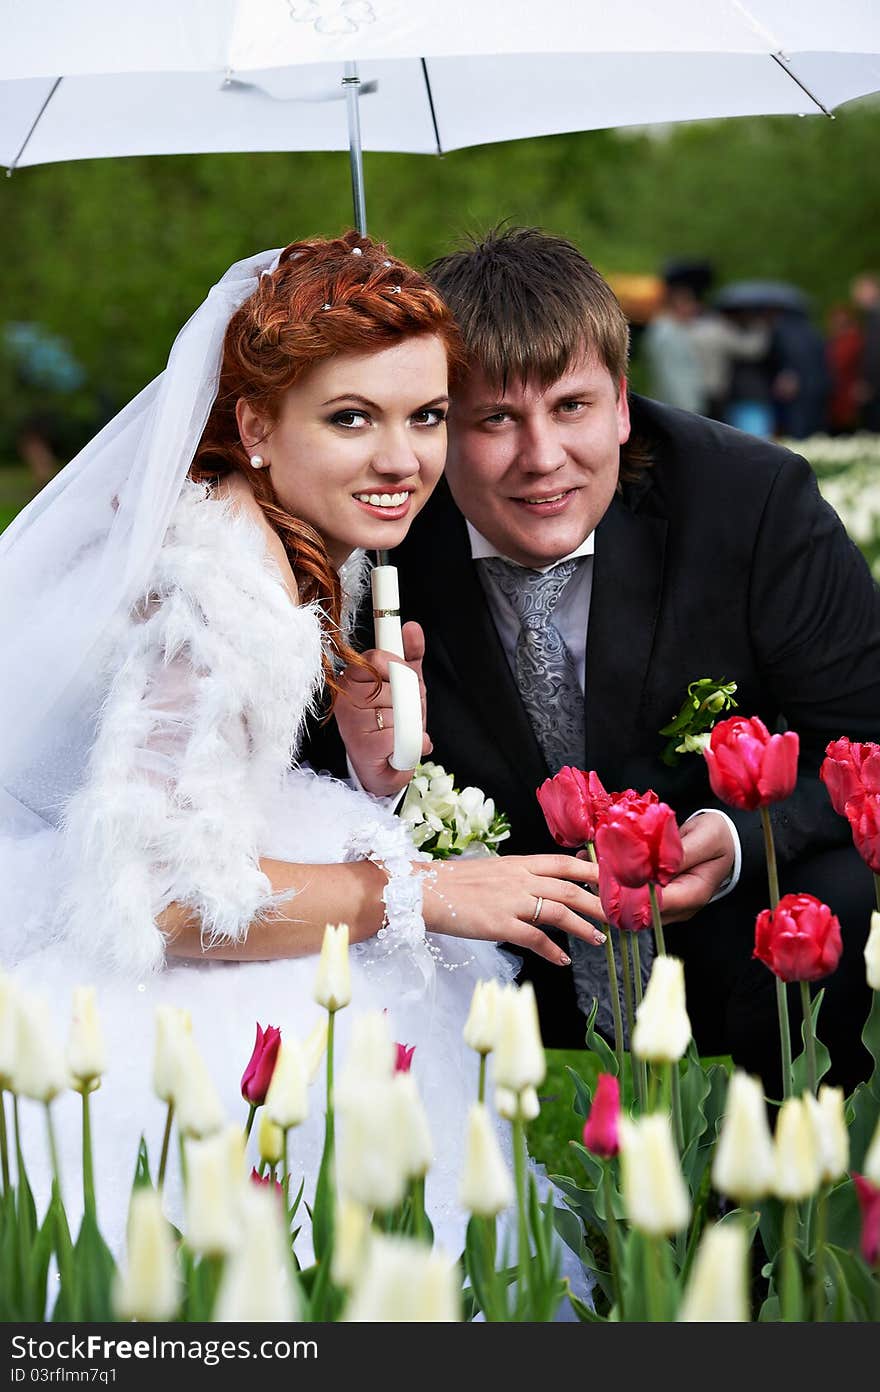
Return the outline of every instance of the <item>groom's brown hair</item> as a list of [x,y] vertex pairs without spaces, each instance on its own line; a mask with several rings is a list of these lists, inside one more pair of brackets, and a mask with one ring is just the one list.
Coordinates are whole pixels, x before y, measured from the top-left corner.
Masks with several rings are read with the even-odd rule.
[[427,274],[447,302],[459,326],[471,366],[479,366],[493,385],[504,389],[508,381],[534,381],[546,388],[561,377],[584,351],[595,354],[617,384],[627,371],[629,340],[628,323],[610,286],[571,242],[536,228],[500,227],[461,250],[436,259],[428,267]]

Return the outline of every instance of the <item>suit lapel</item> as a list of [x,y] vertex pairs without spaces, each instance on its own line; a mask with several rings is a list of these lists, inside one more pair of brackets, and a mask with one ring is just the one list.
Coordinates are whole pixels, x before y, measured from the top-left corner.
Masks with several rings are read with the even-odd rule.
[[612,779],[637,743],[636,731],[661,599],[667,523],[663,518],[629,510],[617,495],[597,528],[591,601],[587,637],[586,688],[587,764]]

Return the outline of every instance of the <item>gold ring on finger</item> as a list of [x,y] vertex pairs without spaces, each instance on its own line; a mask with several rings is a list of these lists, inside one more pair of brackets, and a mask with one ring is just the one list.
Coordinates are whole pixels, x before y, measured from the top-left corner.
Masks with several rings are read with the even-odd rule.
[[543,908],[544,900],[542,896],[536,896],[536,901],[535,908],[531,917],[530,922],[533,925],[537,925],[539,921]]
[[384,719],[381,709],[376,708],[375,712],[376,724],[379,731],[384,730]]

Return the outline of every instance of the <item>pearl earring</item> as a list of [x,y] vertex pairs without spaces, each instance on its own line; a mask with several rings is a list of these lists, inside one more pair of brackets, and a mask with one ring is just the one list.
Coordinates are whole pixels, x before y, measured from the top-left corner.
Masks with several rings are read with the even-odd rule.
[[261,454],[256,454],[251,455],[249,461],[252,467],[256,469],[259,469],[265,466],[265,462]]

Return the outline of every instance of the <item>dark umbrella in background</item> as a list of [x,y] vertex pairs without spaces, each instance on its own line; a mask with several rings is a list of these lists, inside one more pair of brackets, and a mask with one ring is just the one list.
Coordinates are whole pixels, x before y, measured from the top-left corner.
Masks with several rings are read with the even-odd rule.
[[755,279],[732,282],[720,289],[713,298],[714,307],[722,311],[790,311],[798,313],[807,313],[810,306],[809,296],[799,287],[784,281]]

